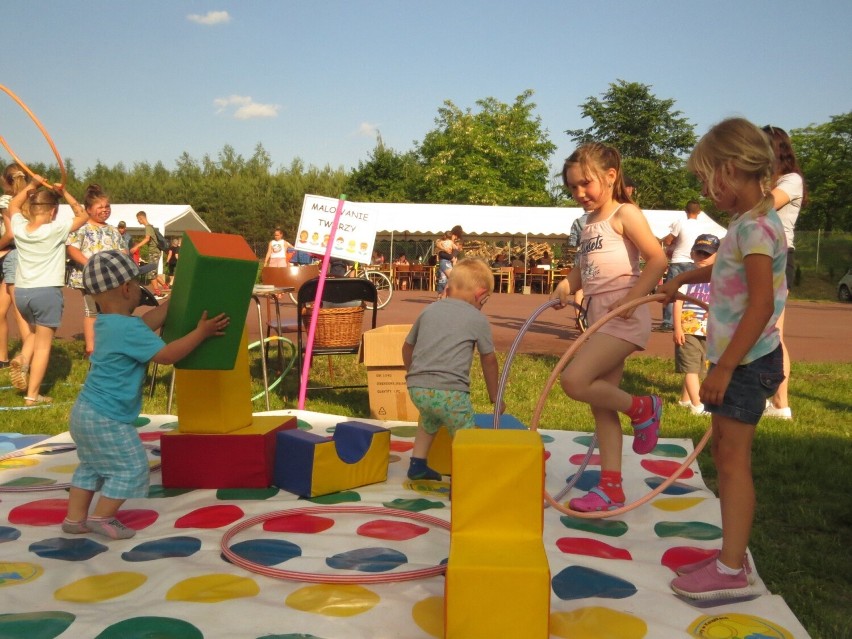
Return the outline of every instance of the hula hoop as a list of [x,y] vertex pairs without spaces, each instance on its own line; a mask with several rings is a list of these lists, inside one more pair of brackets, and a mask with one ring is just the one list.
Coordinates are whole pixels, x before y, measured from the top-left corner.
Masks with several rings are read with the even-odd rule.
[[[569,347],[555,366],[540,395],[530,423],[530,430],[536,432],[547,397],[555,382],[571,358],[582,345],[607,322],[626,311],[647,303],[664,301],[667,297],[662,294],[653,294],[624,304],[607,313],[591,326]],[[545,489],[544,496],[546,503],[565,515],[577,518],[590,519],[603,519],[628,512],[651,500],[675,482],[701,452],[712,434],[712,425],[707,430],[693,451],[675,471],[658,486],[640,498],[621,507],[612,510],[587,512],[575,511],[563,505]],[[706,302],[678,293],[677,298],[708,308]],[[593,438],[587,458],[591,457],[590,453],[596,444]],[[576,473],[575,478],[579,478],[580,473]],[[559,494],[564,496],[565,489]]]
[[236,534],[265,521],[276,518],[307,514],[334,513],[379,514],[423,522],[447,530],[451,529],[449,522],[426,514],[382,507],[358,506],[314,506],[272,512],[250,518],[232,527],[223,535],[220,545],[221,552],[228,561],[249,571],[274,578],[302,582],[332,584],[376,584],[408,581],[438,576],[445,572],[446,565],[439,565],[381,575],[333,575],[295,571],[283,570],[266,566],[247,560],[233,552],[229,547],[229,542]]
[[[0,84],[0,89],[15,101],[27,114],[41,132],[53,153],[57,161],[60,171],[60,187],[46,183],[44,184],[56,191],[60,192],[64,189],[67,182],[67,175],[65,166],[59,153],[52,139],[40,121],[24,102],[13,92],[6,86]],[[16,163],[33,179],[35,179],[35,174],[14,152],[10,147],[3,136],[0,136],[0,142]]]
[[257,347],[262,344],[266,344],[273,341],[283,341],[288,345],[292,353],[289,362],[282,372],[273,383],[269,385],[267,391],[262,391],[251,398],[253,402],[265,396],[267,392],[276,388],[283,380],[283,379],[292,368],[295,363],[296,357],[296,351],[295,346],[292,341],[285,337],[281,336],[270,336],[261,340],[255,341],[248,345],[249,350]]

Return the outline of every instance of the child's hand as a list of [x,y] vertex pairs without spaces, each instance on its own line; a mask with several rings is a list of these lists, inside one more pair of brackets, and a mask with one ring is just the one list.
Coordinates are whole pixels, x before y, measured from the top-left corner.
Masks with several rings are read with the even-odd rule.
[[673,340],[675,345],[683,346],[685,342],[685,335],[683,331],[680,327],[676,326],[673,332]]
[[661,300],[661,304],[665,305],[673,301],[679,289],[679,285],[672,279],[655,288],[654,293],[667,295],[665,300]]
[[573,296],[570,290],[570,284],[567,279],[563,279],[557,286],[551,295],[551,299],[560,301],[558,308],[563,308],[569,304],[569,298],[573,297]]
[[[616,300],[611,304],[607,310],[610,312],[623,305],[631,301],[635,298],[628,294],[621,298]],[[625,319],[629,319],[634,313],[637,307],[633,307],[620,313],[618,317]]]
[[207,311],[205,310],[202,315],[196,328],[203,334],[205,338],[224,335],[224,330],[229,324],[229,317],[223,313],[209,319],[207,317]]
[[733,370],[726,369],[717,365],[711,369],[701,386],[699,392],[699,396],[702,402],[710,404],[719,405],[723,403],[724,396],[733,374]]
[[501,415],[505,413],[506,409],[506,407],[505,402],[501,400],[499,406],[495,406],[497,413]]

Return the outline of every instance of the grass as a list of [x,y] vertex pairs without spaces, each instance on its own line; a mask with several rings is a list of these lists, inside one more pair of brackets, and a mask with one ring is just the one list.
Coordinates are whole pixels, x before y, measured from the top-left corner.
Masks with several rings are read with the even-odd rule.
[[[763,579],[772,593],[781,595],[814,639],[831,639],[852,636],[849,611],[852,607],[852,556],[847,549],[852,527],[852,508],[847,488],[852,484],[852,401],[848,390],[852,385],[852,364],[793,363],[790,390],[797,418],[794,422],[766,419],[758,427],[754,445],[753,468],[759,502],[751,544]],[[58,340],[55,345],[44,392],[56,398],[57,406],[23,411],[7,410],[0,412],[0,432],[57,434],[66,431],[69,411],[87,372],[80,341]],[[691,438],[696,443],[708,426],[708,418],[696,417],[671,405],[679,398],[680,376],[674,373],[670,359],[635,357],[628,362],[623,388],[632,393],[658,392],[668,407],[664,423],[665,437]],[[527,423],[558,358],[520,355],[515,359],[504,396],[509,411]],[[594,427],[587,407],[568,399],[557,385],[548,393],[539,428],[590,431]],[[366,389],[310,392],[306,408],[313,411],[358,417],[369,417]],[[353,356],[334,357],[334,383],[365,383],[366,373]],[[272,394],[271,409],[296,408],[297,374],[293,370]],[[166,390],[170,368],[161,367],[154,398],[144,397],[143,412],[157,414],[166,412]],[[490,410],[478,365],[474,365],[472,395],[476,409],[482,413]],[[21,406],[22,396],[8,387],[8,373],[1,373],[0,406]],[[716,473],[707,451],[698,458],[702,473],[709,487],[715,490]],[[327,358],[317,357],[312,372],[312,384],[328,381]],[[254,380],[260,379],[260,366],[256,354],[251,363]],[[265,408],[262,398],[253,403],[257,412]]]

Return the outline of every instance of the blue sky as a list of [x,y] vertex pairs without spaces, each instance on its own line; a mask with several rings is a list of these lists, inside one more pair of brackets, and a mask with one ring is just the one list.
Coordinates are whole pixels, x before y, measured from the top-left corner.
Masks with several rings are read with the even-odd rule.
[[[525,89],[533,89],[536,112],[558,148],[551,161],[558,166],[574,147],[564,130],[590,126],[578,107],[590,96],[599,96],[617,79],[648,84],[656,98],[672,99],[700,134],[718,120],[734,115],[789,129],[803,127],[852,110],[852,3],[843,1],[663,0],[590,2],[569,0],[365,0],[331,1],[30,0],[5,4],[1,12],[4,37],[0,83],[15,91],[43,122],[63,157],[72,159],[79,172],[100,161],[108,165],[161,161],[170,169],[184,151],[199,161],[205,154],[215,158],[227,143],[247,159],[261,142],[277,168],[299,158],[307,165],[351,168],[369,157],[379,130],[386,146],[407,152],[431,130],[443,100],[476,110],[476,100],[491,96],[509,104]],[[52,161],[50,150],[18,106],[0,93],[0,133],[24,161]]]

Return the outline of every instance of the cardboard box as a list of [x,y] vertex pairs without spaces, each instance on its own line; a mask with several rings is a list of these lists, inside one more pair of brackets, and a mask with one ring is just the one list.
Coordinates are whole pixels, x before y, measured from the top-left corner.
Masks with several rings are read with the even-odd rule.
[[405,372],[402,356],[402,347],[412,325],[387,325],[363,333],[359,355],[359,359],[367,368],[368,388],[370,409],[372,418],[384,420],[417,421],[419,412],[410,400],[405,382]]

